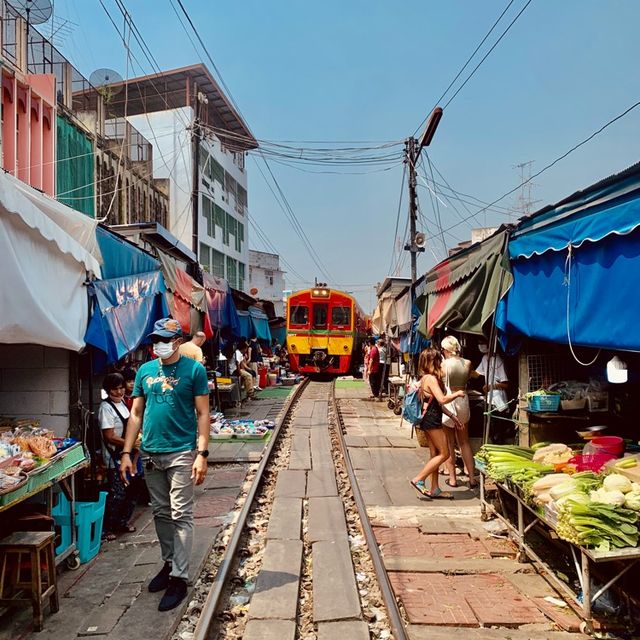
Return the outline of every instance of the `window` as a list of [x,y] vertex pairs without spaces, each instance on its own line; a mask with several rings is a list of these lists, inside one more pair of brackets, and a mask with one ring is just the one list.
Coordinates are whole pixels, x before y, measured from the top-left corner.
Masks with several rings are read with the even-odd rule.
[[202,197],[202,216],[206,219],[207,225],[207,235],[212,238],[215,238],[215,229],[214,204],[212,200],[203,194]]
[[240,262],[238,262],[238,288],[243,291],[245,286],[245,264]]
[[214,205],[214,220],[215,224],[220,228],[224,235],[226,227],[226,212],[218,205]]
[[216,161],[212,156],[210,162],[211,168],[211,172],[212,180],[214,179],[218,181],[220,185],[224,187],[225,181],[225,172],[221,164]]
[[242,252],[242,243],[244,240],[244,225],[237,220],[237,233],[235,237],[236,239],[236,245],[235,247],[238,252]]
[[309,317],[308,312],[309,312],[308,307],[299,305],[291,306],[291,312],[290,325],[307,325]]
[[229,256],[226,256],[227,274],[227,280],[230,286],[234,288],[238,288],[237,279],[237,261]]
[[211,272],[211,264],[210,247],[204,243],[200,243],[199,259],[200,263],[205,271]]
[[344,326],[349,327],[351,322],[350,315],[350,307],[347,306],[343,307],[334,307],[332,310],[332,325],[337,326]]
[[215,276],[225,278],[225,255],[222,253],[212,248],[211,253],[211,273]]
[[328,305],[325,303],[322,304],[314,304],[313,309],[313,328],[320,329],[327,328]]

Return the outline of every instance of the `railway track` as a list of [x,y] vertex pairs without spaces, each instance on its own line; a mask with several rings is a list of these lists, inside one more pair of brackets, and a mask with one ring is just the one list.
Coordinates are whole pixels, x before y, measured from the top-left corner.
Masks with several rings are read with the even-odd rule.
[[[249,471],[243,492],[244,500],[237,505],[233,521],[217,540],[205,569],[208,575],[196,582],[196,591],[207,594],[203,604],[190,605],[173,640],[213,640],[232,638],[262,638],[275,631],[274,638],[309,640],[316,638],[319,625],[339,622],[360,635],[344,636],[403,640],[407,638],[404,622],[389,582],[345,445],[342,422],[333,382],[312,382],[305,380],[289,399],[259,464]],[[330,575],[331,554],[335,546],[350,556],[352,568],[343,576]],[[329,508],[328,519],[344,519],[333,543],[324,547],[332,534],[328,525],[318,534],[318,507]],[[289,569],[277,568],[274,563],[283,562]],[[295,488],[302,477],[304,481],[301,491]]]

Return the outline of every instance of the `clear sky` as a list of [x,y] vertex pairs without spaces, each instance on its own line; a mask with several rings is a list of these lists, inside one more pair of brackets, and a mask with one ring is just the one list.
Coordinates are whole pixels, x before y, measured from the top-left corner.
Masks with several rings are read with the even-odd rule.
[[[506,6],[508,0],[405,0],[398,2],[375,0],[245,0],[238,2],[183,0],[245,119],[258,139],[274,141],[401,141],[411,135]],[[640,99],[638,76],[640,3],[635,0],[534,0],[447,109],[428,153],[433,163],[454,189],[490,202],[521,182],[517,164],[532,160],[534,173]],[[386,171],[362,175],[314,173],[271,163],[271,167],[320,258],[337,283],[355,293],[367,311],[374,304],[373,287],[397,266],[391,263],[403,169],[401,162]],[[639,161],[640,107],[535,180],[531,195],[537,209]],[[55,0],[55,15],[78,24],[59,48],[86,76],[99,67],[110,67],[126,75],[126,57],[120,40],[97,0]],[[167,69],[205,60],[191,45],[168,0],[128,0],[124,1],[160,66]],[[250,213],[282,255],[306,280],[321,277],[252,160],[248,163]],[[427,251],[419,257],[418,272],[423,273],[445,255],[440,228],[451,229],[443,235],[448,247],[470,236],[470,228],[509,221],[509,215],[490,212],[460,223],[468,214],[455,200],[459,215],[441,193],[439,226],[429,192],[420,182],[419,193],[423,216],[418,227],[427,234]],[[449,94],[453,92],[527,1],[515,0],[500,24]],[[407,215],[406,192],[398,234],[402,236]],[[306,284],[290,274],[286,285],[295,289]],[[499,203],[506,207],[517,207],[516,193]],[[113,0],[102,0],[114,16],[120,15]],[[266,249],[254,235],[250,240],[250,248]],[[408,275],[409,261],[405,259],[399,275]],[[343,171],[362,171],[363,167],[346,167]]]

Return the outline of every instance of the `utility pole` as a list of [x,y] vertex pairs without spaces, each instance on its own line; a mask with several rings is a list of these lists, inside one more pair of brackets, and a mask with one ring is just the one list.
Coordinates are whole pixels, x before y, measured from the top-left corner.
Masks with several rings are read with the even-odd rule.
[[201,121],[201,104],[208,104],[208,98],[201,91],[196,91],[194,118],[191,137],[192,145],[193,166],[192,197],[192,250],[198,257],[198,227],[199,205],[200,179],[200,146],[202,138]]
[[416,169],[417,153],[416,155],[417,141],[415,138],[411,137],[405,140],[405,161],[408,165],[409,211],[409,225],[410,231],[409,242],[403,249],[410,251],[411,265],[411,275],[412,285],[417,279],[417,252],[424,252],[424,247],[417,247],[415,242],[416,232],[417,208],[417,174]]
[[413,285],[417,279],[417,254],[425,251],[425,248],[417,243],[417,232],[416,228],[417,212],[417,171],[416,166],[422,149],[430,144],[442,116],[443,111],[440,107],[436,107],[429,117],[424,133],[419,141],[412,136],[405,141],[405,162],[408,166],[409,208],[409,224],[410,234],[409,243],[403,248],[411,253],[411,279]]

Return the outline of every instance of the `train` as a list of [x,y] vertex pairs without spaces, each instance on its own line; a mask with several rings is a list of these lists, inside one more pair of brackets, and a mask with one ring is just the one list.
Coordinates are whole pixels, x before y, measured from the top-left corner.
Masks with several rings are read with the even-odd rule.
[[358,375],[363,356],[363,346],[370,329],[370,319],[350,294],[323,286],[317,286],[312,288],[298,291],[290,295],[287,302],[287,344],[290,366],[294,372],[303,374],[345,375]]

